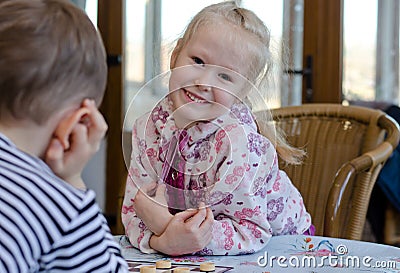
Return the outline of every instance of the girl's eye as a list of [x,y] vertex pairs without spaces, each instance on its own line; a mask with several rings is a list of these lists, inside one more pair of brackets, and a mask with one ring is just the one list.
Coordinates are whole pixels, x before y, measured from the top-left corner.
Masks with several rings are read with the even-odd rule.
[[203,60],[197,57],[192,57],[193,60],[195,64],[204,65],[204,64]]
[[231,81],[231,77],[229,75],[222,73],[220,73],[219,76],[220,77],[224,80],[229,81]]

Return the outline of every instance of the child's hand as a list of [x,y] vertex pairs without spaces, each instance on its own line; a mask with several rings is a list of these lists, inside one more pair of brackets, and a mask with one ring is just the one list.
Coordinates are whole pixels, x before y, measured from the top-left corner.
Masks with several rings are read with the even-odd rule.
[[[154,234],[159,235],[163,233],[167,226],[170,221],[173,217],[168,210],[167,201],[165,197],[165,190],[166,188],[164,184],[157,185],[156,183],[143,187],[137,192],[135,197],[133,206],[136,214]],[[155,191],[155,196],[151,197],[150,192]]]
[[190,209],[176,214],[169,223],[166,229],[162,235],[158,236],[153,235],[150,240],[150,244],[152,248],[166,254],[177,256],[196,252],[202,250],[207,245],[208,245],[212,238],[213,215],[211,209],[203,207],[197,210]]
[[65,133],[67,135],[61,137],[57,136],[52,139],[46,152],[45,157],[45,161],[54,172],[58,176],[78,188],[85,188],[84,182],[82,180],[81,175],[82,171],[89,160],[98,150],[100,146],[100,143],[107,130],[107,125],[103,117],[92,100],[85,99],[81,108],[76,112],[83,111],[85,114],[75,121],[72,118],[72,123],[69,130]]

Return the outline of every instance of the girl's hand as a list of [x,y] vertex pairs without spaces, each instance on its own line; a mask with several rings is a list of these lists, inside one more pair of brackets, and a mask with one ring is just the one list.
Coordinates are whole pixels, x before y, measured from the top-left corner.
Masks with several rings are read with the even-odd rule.
[[[153,184],[143,187],[138,191],[135,197],[133,205],[136,214],[144,223],[154,234],[159,235],[163,233],[173,216],[169,213],[165,193],[166,188],[164,184],[156,185],[158,184],[154,183]],[[151,196],[150,192],[155,192],[154,198]]]
[[150,240],[150,246],[156,250],[166,254],[175,256],[193,253],[201,250],[208,245],[212,238],[212,226],[214,221],[212,212],[210,208],[203,208],[205,207],[195,210],[191,209],[176,214],[169,223],[164,233],[159,236],[153,235]]
[[77,188],[85,188],[85,185],[81,177],[81,174],[85,166],[89,160],[99,149],[101,140],[102,140],[107,130],[107,125],[103,117],[92,100],[85,99],[80,109],[76,110],[86,113],[75,121],[73,119],[70,125],[70,130],[65,131],[67,136],[62,138],[55,136],[51,141],[45,155],[45,161],[53,171],[58,176]]

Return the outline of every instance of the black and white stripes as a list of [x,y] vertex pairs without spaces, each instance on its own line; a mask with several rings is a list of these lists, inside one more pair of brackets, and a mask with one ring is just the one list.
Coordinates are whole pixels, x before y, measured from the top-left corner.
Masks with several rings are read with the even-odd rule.
[[121,256],[119,246],[113,239],[105,219],[95,201],[95,193],[91,190],[83,191],[76,189],[55,176],[44,162],[19,150],[4,136],[0,133],[0,272],[83,272],[127,272],[127,266],[125,261]]

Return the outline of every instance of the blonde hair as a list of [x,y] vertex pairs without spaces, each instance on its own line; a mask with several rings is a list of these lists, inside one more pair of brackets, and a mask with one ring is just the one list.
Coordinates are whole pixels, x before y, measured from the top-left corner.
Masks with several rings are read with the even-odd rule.
[[[245,76],[253,83],[255,89],[261,92],[261,96],[265,99],[273,63],[270,50],[270,32],[261,19],[252,11],[240,7],[233,1],[227,1],[214,4],[206,7],[196,14],[186,28],[182,37],[175,47],[174,54],[178,55],[182,49],[190,40],[196,32],[202,26],[218,22],[226,22],[243,30],[252,37],[247,43],[247,49],[252,57],[250,61],[250,74]],[[291,146],[287,142],[284,135],[280,130],[276,130],[271,117],[268,111],[263,111],[263,117],[256,119],[261,133],[267,137],[275,146],[279,156],[287,163],[292,164],[300,164],[305,153],[304,151]],[[251,94],[255,92],[250,92],[248,98],[251,106],[252,103]]]
[[51,115],[66,106],[80,103],[85,98],[93,98],[99,105],[103,97],[105,89],[107,70],[105,50],[99,34],[84,11],[68,1],[64,0],[0,0],[0,121],[9,118],[30,120],[40,125],[46,122]]

